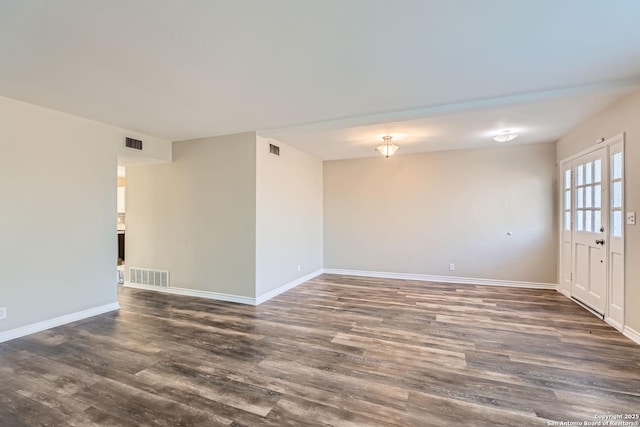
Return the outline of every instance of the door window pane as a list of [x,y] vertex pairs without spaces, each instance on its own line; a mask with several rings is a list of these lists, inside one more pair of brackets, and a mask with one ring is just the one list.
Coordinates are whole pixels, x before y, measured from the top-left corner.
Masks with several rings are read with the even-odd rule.
[[596,208],[601,208],[601,200],[602,192],[601,185],[597,185],[595,186],[594,187],[594,201],[593,206]]
[[592,164],[593,163],[589,162],[585,164],[585,182],[586,184],[590,184],[592,181]]
[[583,211],[581,210],[577,210],[576,213],[576,230],[581,231],[583,231],[584,227],[583,220]]
[[592,203],[593,187],[591,186],[586,186],[585,189],[585,207],[592,207]]
[[565,212],[564,217],[564,229],[567,230],[571,230],[571,212]]
[[622,184],[619,180],[619,182],[614,182],[612,186],[612,207],[615,208],[621,208],[622,206]]
[[584,203],[583,196],[584,188],[577,188],[576,191],[577,198],[576,205],[577,208],[584,208]]
[[613,156],[613,164],[612,179],[621,179],[622,177],[622,153],[615,153]]
[[594,231],[592,221],[592,211],[590,210],[586,210],[585,213],[585,228],[584,226],[585,231],[589,232],[593,232]]
[[570,190],[566,190],[568,191],[565,191],[565,195],[564,208],[565,210],[569,210],[571,207],[571,194]]
[[564,188],[566,189],[570,189],[571,187],[571,170],[566,170],[565,173],[565,184]]
[[612,236],[615,237],[621,237],[622,235],[622,212],[620,211],[613,211],[612,214]]
[[601,170],[601,159],[598,159],[594,161],[594,178],[593,183],[597,183],[601,182],[602,176],[601,178],[602,173]]
[[593,227],[595,232],[600,232],[602,226],[601,219],[601,212],[600,210],[596,210],[595,212],[594,210],[594,218]]
[[579,165],[577,168],[576,173],[576,185],[582,185],[584,184],[583,173],[583,165]]

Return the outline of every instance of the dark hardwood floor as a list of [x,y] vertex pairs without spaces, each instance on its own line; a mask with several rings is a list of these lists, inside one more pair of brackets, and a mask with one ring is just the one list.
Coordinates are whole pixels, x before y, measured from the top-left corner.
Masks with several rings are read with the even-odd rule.
[[640,347],[555,291],[535,290],[323,275],[257,307],[122,288],[119,293],[122,310],[0,344],[0,426],[287,426],[333,425],[340,426],[547,426],[549,421],[597,421],[597,414],[632,414],[640,412]]

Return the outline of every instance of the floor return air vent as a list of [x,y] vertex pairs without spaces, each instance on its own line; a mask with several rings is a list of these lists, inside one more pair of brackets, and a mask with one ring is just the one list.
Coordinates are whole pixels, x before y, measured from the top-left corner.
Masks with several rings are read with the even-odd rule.
[[129,282],[133,283],[138,284],[162,287],[169,287],[169,271],[140,268],[135,268],[131,267],[129,270]]

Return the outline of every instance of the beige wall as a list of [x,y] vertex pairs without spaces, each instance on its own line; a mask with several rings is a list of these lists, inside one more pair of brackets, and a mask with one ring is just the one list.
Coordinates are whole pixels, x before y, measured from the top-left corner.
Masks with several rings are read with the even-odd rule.
[[269,154],[269,141],[258,137],[256,155],[256,289],[258,296],[263,295],[298,278],[316,271],[322,268],[322,162],[300,151],[282,143],[275,142],[280,148],[280,156]]
[[0,220],[0,306],[8,308],[8,319],[0,321],[0,333],[57,317],[117,302],[116,283],[117,244],[116,235],[116,177],[117,153],[126,131],[84,119],[5,98],[0,97],[0,197],[2,201]]
[[256,178],[255,132],[240,134],[177,142],[173,143],[173,162],[169,164],[128,167],[126,200],[127,212],[126,254],[128,267],[170,270],[171,286],[255,298]]
[[[556,283],[556,233],[554,209],[555,144],[539,144],[485,149],[401,155],[386,159],[381,157],[351,160],[328,161],[324,163],[324,267],[331,268],[386,272],[422,274],[547,283]],[[455,263],[455,271],[449,271],[449,263]]]
[[[625,136],[625,207],[627,211],[640,211],[640,120],[640,92],[636,92],[613,105],[575,129],[557,143],[557,157],[559,161],[594,145],[597,140],[603,137],[608,138],[624,132]],[[640,257],[640,225],[626,226],[625,235],[625,325],[632,328],[636,331],[640,331],[640,311],[637,306],[640,302],[640,265],[637,261]]]

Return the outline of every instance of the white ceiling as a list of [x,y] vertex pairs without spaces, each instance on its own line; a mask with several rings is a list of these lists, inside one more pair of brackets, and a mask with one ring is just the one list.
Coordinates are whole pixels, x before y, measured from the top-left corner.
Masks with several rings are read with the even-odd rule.
[[375,139],[386,132],[406,135],[400,152],[458,148],[483,144],[478,138],[496,126],[520,127],[527,130],[517,142],[546,142],[555,138],[613,100],[634,88],[640,75],[640,2],[633,0],[538,0],[529,2],[506,0],[316,0],[171,1],[165,0],[1,0],[0,5],[0,94],[165,139],[176,140],[254,130],[300,147],[322,158],[362,157],[356,146],[375,146]]
[[[499,106],[458,105],[396,113],[397,121],[377,121],[377,116],[335,121],[260,132],[261,136],[286,143],[324,160],[379,156],[375,147],[383,143],[382,137],[389,134],[393,137],[392,142],[401,147],[397,154],[479,148],[506,145],[492,140],[495,135],[507,129],[519,135],[510,145],[554,142],[569,132],[572,128],[611,103],[632,91],[636,86],[625,86],[596,89],[592,87],[580,92],[558,96],[547,96],[513,102],[506,100]],[[606,138],[612,135],[601,135]]]

